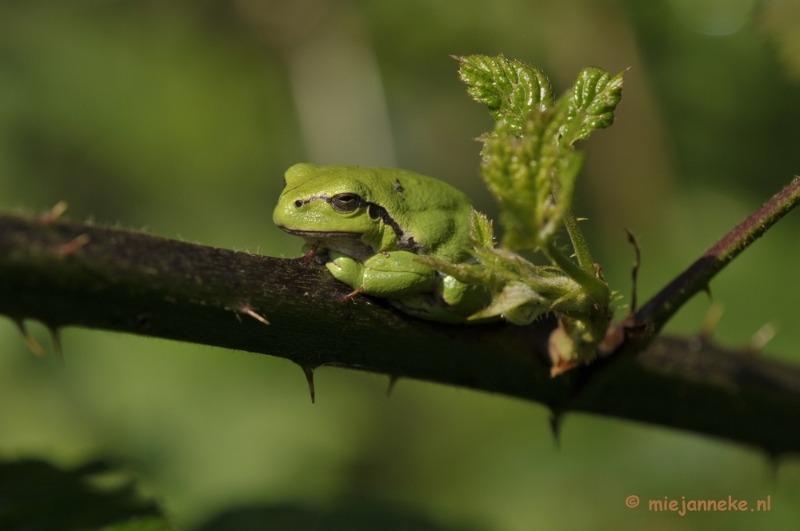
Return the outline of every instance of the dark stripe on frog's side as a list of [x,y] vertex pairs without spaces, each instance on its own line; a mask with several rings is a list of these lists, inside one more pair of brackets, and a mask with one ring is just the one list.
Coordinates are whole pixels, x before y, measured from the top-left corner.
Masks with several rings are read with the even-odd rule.
[[[412,235],[406,238],[404,232],[396,220],[394,220],[385,208],[377,204],[366,201],[362,200],[362,205],[367,207],[369,216],[373,219],[380,219],[393,230],[397,238],[398,244],[398,249],[411,251],[415,253],[419,251],[419,245],[414,239]],[[295,207],[303,206],[315,200],[323,200],[330,204],[331,198],[326,194],[322,194],[295,201]],[[307,235],[311,236],[313,231],[289,231],[282,227],[281,228],[286,231],[299,236]],[[355,233],[334,233],[341,237],[348,237]],[[316,233],[320,236],[334,234],[329,232],[320,231]],[[396,191],[401,193],[403,190],[398,181]],[[302,205],[297,205],[298,201]]]
[[311,196],[306,199],[300,200],[299,199],[294,201],[295,208],[298,208],[304,206],[313,201],[318,199],[322,199],[329,203],[330,203],[330,198],[325,193],[320,195]]
[[372,219],[376,219],[380,218],[385,224],[392,228],[398,240],[398,249],[411,251],[417,253],[419,250],[419,245],[412,236],[405,237],[405,233],[400,226],[391,216],[385,208],[374,203],[366,202],[368,213]]

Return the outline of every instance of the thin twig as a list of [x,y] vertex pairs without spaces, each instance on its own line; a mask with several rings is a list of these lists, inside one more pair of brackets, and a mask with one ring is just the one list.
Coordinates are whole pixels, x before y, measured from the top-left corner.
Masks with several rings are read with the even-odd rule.
[[645,325],[648,329],[649,337],[654,337],[671,317],[690,299],[698,292],[707,289],[710,280],[729,263],[800,202],[800,178],[796,177],[792,182],[769,200],[760,208],[723,237],[688,268],[646,303],[634,316],[634,325]]

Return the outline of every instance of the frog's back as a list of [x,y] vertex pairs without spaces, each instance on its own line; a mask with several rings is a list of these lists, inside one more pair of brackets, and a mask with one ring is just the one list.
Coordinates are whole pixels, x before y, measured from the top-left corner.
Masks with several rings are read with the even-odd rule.
[[412,249],[420,254],[434,256],[456,262],[466,259],[466,248],[468,241],[471,202],[466,195],[443,181],[405,170],[386,168],[369,168],[354,166],[327,166],[297,165],[295,170],[303,174],[300,180],[310,184],[312,180],[329,193],[351,192],[360,195],[382,219],[398,235],[398,247]]
[[468,197],[460,191],[443,181],[405,170],[381,168],[361,168],[365,173],[365,178],[370,179],[375,190],[380,189],[384,207],[390,220],[394,221],[403,233],[402,239],[406,241],[412,240],[420,254],[440,257],[455,262],[463,260],[467,254],[465,250],[468,243],[470,213],[472,206]]

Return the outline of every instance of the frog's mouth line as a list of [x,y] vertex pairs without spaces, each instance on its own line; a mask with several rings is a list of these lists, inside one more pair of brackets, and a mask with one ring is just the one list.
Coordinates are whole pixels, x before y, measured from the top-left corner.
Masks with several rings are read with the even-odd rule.
[[321,231],[301,230],[291,229],[280,225],[277,227],[286,232],[298,236],[306,238],[318,238],[322,239],[341,238],[360,239],[363,235],[363,233],[338,231]]

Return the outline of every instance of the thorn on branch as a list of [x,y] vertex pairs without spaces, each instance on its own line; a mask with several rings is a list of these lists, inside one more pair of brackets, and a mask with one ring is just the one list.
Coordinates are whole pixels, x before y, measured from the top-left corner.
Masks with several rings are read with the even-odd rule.
[[49,212],[46,213],[39,218],[39,222],[44,225],[48,225],[59,219],[68,208],[68,203],[64,201],[60,201],[54,205]]
[[770,479],[772,481],[773,485],[777,485],[779,471],[781,465],[783,461],[784,455],[776,452],[766,451],[769,465]]
[[701,325],[697,336],[702,340],[707,340],[711,337],[724,313],[725,308],[723,304],[714,302],[711,305]]
[[260,322],[266,325],[270,325],[269,321],[258,313],[253,310],[248,304],[242,303],[238,308],[239,312],[250,316]]
[[69,242],[59,246],[56,250],[56,254],[63,257],[69,256],[89,243],[90,239],[89,235],[84,233],[78,236]]
[[310,394],[312,404],[316,403],[315,402],[315,398],[314,371],[314,367],[306,365],[298,364],[303,371],[306,378],[307,383]]
[[387,394],[387,398],[390,397],[396,384],[399,379],[399,376],[395,375],[390,375],[389,377],[389,381],[386,396]]
[[63,352],[59,329],[55,327],[47,325],[49,330],[54,347],[55,356],[57,361],[59,365],[63,366],[64,362]]
[[560,449],[561,423],[563,418],[561,413],[552,412],[549,418],[549,425],[555,444],[557,450],[561,450]]
[[19,330],[23,337],[23,340],[28,349],[36,356],[41,358],[45,354],[43,349],[35,339],[28,332],[26,328],[23,320],[14,320]]
[[362,284],[360,287],[348,294],[342,295],[336,295],[336,300],[342,301],[346,301],[351,299],[363,291],[364,288]]
[[710,286],[711,285],[707,283],[700,288],[703,292],[705,292],[706,293],[709,298],[709,299],[713,299],[713,295]]
[[746,351],[748,354],[753,355],[760,353],[766,345],[777,333],[777,327],[771,323],[766,323],[752,336],[748,344]]

